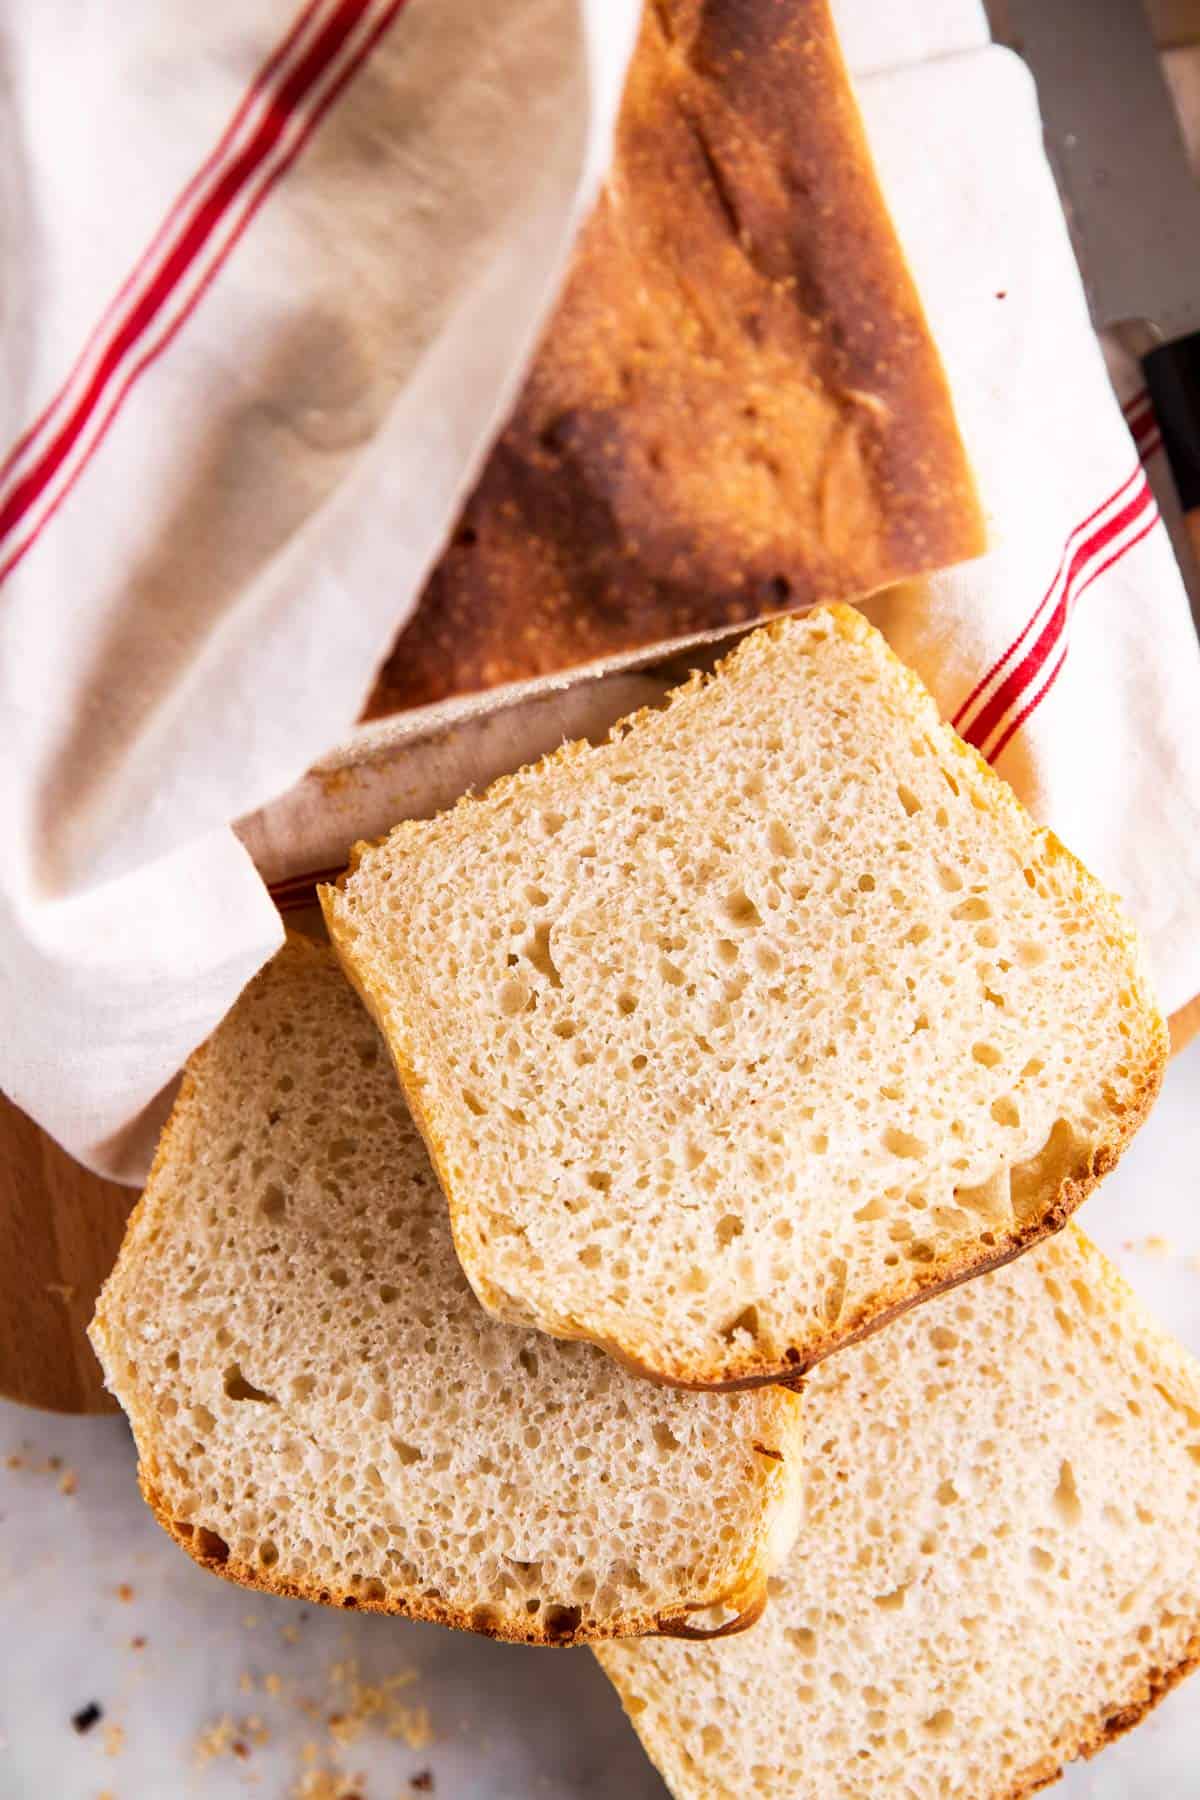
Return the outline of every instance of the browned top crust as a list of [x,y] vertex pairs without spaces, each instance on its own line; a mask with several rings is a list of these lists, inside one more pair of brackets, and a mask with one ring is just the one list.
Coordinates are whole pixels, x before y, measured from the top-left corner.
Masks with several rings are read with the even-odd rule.
[[980,553],[982,522],[937,354],[880,194],[825,0],[651,0],[627,82],[610,179],[577,247],[570,275],[520,399],[371,698],[371,717],[744,622],[819,599],[846,598]]

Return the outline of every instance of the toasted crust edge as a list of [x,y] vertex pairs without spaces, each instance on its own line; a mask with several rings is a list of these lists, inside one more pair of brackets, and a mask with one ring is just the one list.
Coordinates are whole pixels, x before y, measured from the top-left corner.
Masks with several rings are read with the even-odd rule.
[[[304,1603],[413,1619],[505,1642],[543,1648],[571,1648],[658,1635],[709,1641],[738,1634],[756,1624],[767,1604],[766,1568],[757,1571],[751,1585],[677,1610],[626,1615],[606,1628],[537,1629],[507,1621],[502,1617],[478,1619],[470,1612],[418,1596],[380,1600],[343,1591],[266,1575],[261,1569],[206,1544],[218,1535],[201,1526],[183,1525],[174,1518],[154,1480],[149,1457],[139,1455],[138,1484],[144,1500],[165,1533],[203,1569],[237,1586],[278,1597],[297,1599]],[[733,1619],[710,1630],[691,1625],[690,1614],[723,1604],[738,1609]]]
[[[336,884],[318,886],[317,893],[331,942],[343,968],[379,1028],[446,1197],[455,1247],[464,1271],[482,1305],[501,1320],[530,1325],[563,1339],[595,1343],[635,1374],[658,1383],[694,1391],[741,1391],[765,1385],[791,1386],[827,1356],[874,1333],[907,1310],[959,1284],[1002,1266],[1063,1227],[1076,1209],[1114,1167],[1150,1111],[1162,1083],[1170,1051],[1169,1031],[1140,964],[1136,935],[1116,900],[1052,831],[1033,822],[1013,792],[976,750],[952,732],[920,678],[892,651],[882,633],[854,606],[832,601],[814,607],[801,617],[780,617],[753,628],[707,673],[695,672],[664,698],[666,710],[733,667],[753,641],[766,635],[774,642],[818,617],[827,617],[840,637],[855,644],[877,639],[911,700],[951,732],[950,746],[986,784],[1001,816],[1031,823],[1040,847],[1072,864],[1086,879],[1096,911],[1123,940],[1130,954],[1130,976],[1147,1028],[1145,1067],[1135,1100],[1121,1116],[1118,1129],[1092,1147],[1085,1174],[1069,1176],[1048,1193],[1038,1218],[1012,1233],[995,1254],[964,1254],[923,1278],[901,1297],[880,1296],[875,1306],[844,1330],[815,1335],[808,1352],[768,1363],[746,1355],[706,1366],[646,1360],[637,1345],[540,1310],[536,1314],[492,1283],[479,1266],[468,1226],[470,1204],[451,1175],[443,1138],[422,1098],[408,1043],[395,1042],[358,970],[356,952],[340,918],[341,894],[370,850],[427,829],[428,820],[404,820],[382,839],[353,845],[348,866]],[[577,739],[489,785],[483,792],[464,794],[442,818],[498,800],[531,773],[575,761],[591,752],[591,744]],[[615,743],[664,709],[644,707],[614,723],[604,742]]]

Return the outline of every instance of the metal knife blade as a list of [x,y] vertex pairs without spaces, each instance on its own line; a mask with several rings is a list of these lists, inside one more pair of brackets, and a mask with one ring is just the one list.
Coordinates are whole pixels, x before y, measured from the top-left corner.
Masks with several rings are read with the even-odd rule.
[[1200,328],[1200,190],[1190,170],[1180,128],[1141,0],[988,0],[993,35],[1017,51],[1029,65],[1037,83],[1049,155],[1062,196],[1095,323],[1099,330],[1127,322],[1142,322],[1150,329],[1139,350]]

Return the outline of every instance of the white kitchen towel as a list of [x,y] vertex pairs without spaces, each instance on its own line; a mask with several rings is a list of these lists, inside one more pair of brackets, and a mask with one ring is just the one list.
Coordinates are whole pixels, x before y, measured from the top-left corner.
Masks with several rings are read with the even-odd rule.
[[[0,802],[0,972],[6,1001],[0,1084],[86,1162],[130,1179],[143,1171],[158,1092],[279,939],[278,917],[228,822],[282,792],[348,728],[514,387],[604,155],[634,20],[633,0],[518,0],[499,10],[455,0],[315,0],[295,16],[277,0],[213,0],[201,11],[128,0],[118,26],[63,0],[0,6],[8,84],[4,106],[6,267],[4,432],[12,451],[0,490],[0,702],[9,756]],[[915,15],[908,43],[928,61],[864,79],[859,91],[882,179],[949,371],[996,546],[980,564],[873,601],[872,610],[963,730],[1125,900],[1147,934],[1164,1003],[1176,1006],[1200,988],[1200,660],[1178,576],[1087,320],[1025,72],[1006,52],[940,43],[941,3]],[[881,0],[839,0],[850,42],[871,43]],[[892,28],[892,60],[912,63]]]
[[514,391],[582,213],[604,171],[638,0],[508,0],[503,8],[442,0],[207,0],[203,7],[128,0],[118,9],[79,6],[76,0],[0,0],[0,148],[4,299],[0,368],[0,711],[6,755],[0,794],[0,1086],[90,1165],[129,1179],[143,1173],[157,1094],[281,938],[278,915],[227,823],[286,787],[352,722]]

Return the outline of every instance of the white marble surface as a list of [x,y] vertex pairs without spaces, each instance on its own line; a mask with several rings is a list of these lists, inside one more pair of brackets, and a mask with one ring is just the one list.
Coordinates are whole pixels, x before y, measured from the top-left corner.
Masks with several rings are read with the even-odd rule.
[[[663,1790],[588,1652],[520,1650],[408,1622],[327,1612],[248,1594],[199,1572],[159,1531],[137,1497],[131,1441],[121,1419],[65,1420],[0,1404],[0,1800],[228,1800],[235,1795],[291,1800],[312,1768],[339,1772],[361,1800],[403,1800],[413,1776],[430,1770],[440,1800],[663,1800]],[[1200,1213],[1195,1205],[1200,1154],[1200,1043],[1172,1066],[1160,1105],[1119,1170],[1085,1208],[1084,1222],[1173,1329],[1200,1354]],[[1189,1800],[1200,1795],[1200,1677],[1174,1694],[1138,1731],[1088,1765],[1074,1768],[1055,1791],[1060,1800]],[[412,1749],[377,1716],[345,1747],[332,1740],[327,1719],[348,1704],[351,1660],[364,1684],[413,1672],[411,1683],[393,1692],[397,1705],[427,1708],[434,1742]],[[249,1754],[239,1758],[229,1746],[202,1766],[193,1754],[198,1735],[228,1717]],[[73,1732],[70,1715],[92,1700],[103,1706],[104,1718],[84,1737]],[[68,1469],[78,1480],[74,1494],[59,1490]],[[264,1744],[246,1722],[257,1717],[269,1738]],[[309,1793],[330,1800],[339,1790],[312,1785]]]

